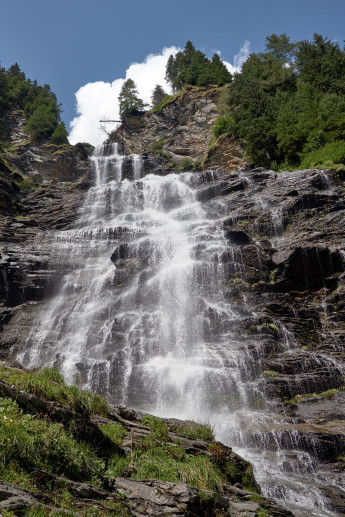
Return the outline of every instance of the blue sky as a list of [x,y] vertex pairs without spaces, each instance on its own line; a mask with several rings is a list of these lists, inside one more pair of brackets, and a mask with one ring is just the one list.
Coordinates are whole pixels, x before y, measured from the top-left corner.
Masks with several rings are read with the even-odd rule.
[[[345,37],[345,0],[339,0],[281,0],[236,0],[177,0],[167,2],[163,0],[30,0],[1,0],[0,61],[5,68],[17,61],[28,77],[50,85],[61,103],[64,111],[62,117],[68,127],[70,122],[76,115],[75,109],[76,105],[75,93],[86,84],[99,82],[112,84],[116,79],[125,78],[129,67],[133,62],[142,63],[149,54],[161,54],[163,47],[183,47],[188,39],[208,55],[220,50],[222,59],[230,63],[234,63],[234,57],[248,40],[252,52],[264,50],[265,37],[270,34],[286,32],[293,40],[310,39],[315,31],[343,44]],[[150,68],[143,68],[138,73],[150,74]],[[84,89],[84,107],[87,103],[87,89]],[[115,95],[121,83],[111,90]]]

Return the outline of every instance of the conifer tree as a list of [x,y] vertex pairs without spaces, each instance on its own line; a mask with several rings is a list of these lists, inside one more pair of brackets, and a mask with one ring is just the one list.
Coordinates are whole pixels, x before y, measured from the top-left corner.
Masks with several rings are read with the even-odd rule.
[[130,78],[125,81],[122,87],[121,91],[118,98],[119,102],[120,110],[120,115],[121,121],[128,115],[139,111],[143,111],[146,105],[143,100],[138,97],[138,93],[136,85],[134,81]]
[[153,108],[160,104],[161,101],[168,95],[161,86],[157,84],[152,92],[151,98],[152,106]]

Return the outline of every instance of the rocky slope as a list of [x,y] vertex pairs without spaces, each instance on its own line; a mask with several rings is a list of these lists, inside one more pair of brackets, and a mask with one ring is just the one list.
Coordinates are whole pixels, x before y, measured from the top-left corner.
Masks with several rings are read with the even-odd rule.
[[243,150],[239,142],[229,137],[221,140],[208,149],[209,143],[213,137],[212,126],[219,115],[221,98],[225,88],[211,87],[196,88],[191,86],[187,86],[158,111],[149,112],[145,114],[127,117],[119,129],[112,133],[109,142],[120,142],[125,144],[126,153],[145,153],[151,150],[158,142],[162,140],[162,151],[169,154],[174,161],[181,164],[186,158],[203,163],[203,168],[233,170],[238,166],[243,164]]

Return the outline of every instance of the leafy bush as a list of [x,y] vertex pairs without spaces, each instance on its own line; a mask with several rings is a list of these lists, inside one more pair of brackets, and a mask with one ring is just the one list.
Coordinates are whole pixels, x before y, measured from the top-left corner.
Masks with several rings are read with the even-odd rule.
[[152,143],[149,149],[150,151],[151,152],[155,154],[158,150],[159,151],[163,149],[163,143],[164,145],[163,139],[160,139]]
[[187,157],[183,160],[183,161],[181,165],[182,170],[188,171],[186,170],[192,170],[194,165],[193,162],[193,160]]
[[234,132],[235,122],[233,118],[229,115],[227,114],[221,116],[217,119],[212,127],[212,131],[214,136],[217,138],[223,135],[227,134],[231,134]]

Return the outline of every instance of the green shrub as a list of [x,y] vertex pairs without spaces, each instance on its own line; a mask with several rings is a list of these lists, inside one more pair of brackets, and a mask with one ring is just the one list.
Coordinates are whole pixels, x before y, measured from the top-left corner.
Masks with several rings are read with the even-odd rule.
[[345,164],[345,142],[340,140],[334,142],[328,143],[321,148],[306,154],[301,155],[301,168],[328,168],[332,167],[336,164]]
[[201,161],[197,160],[196,159],[193,163],[193,171],[201,170],[202,168]]
[[231,134],[234,132],[235,122],[233,118],[230,115],[226,114],[227,115],[222,115],[217,119],[212,127],[212,131],[215,138],[217,138],[223,135],[227,134]]
[[193,168],[193,160],[189,159],[191,158],[186,157],[183,161],[181,165],[181,169],[186,171],[188,170],[192,170]]
[[160,139],[154,142],[153,142],[149,148],[150,152],[155,153],[159,150],[162,150],[163,146],[164,143],[162,139]]

